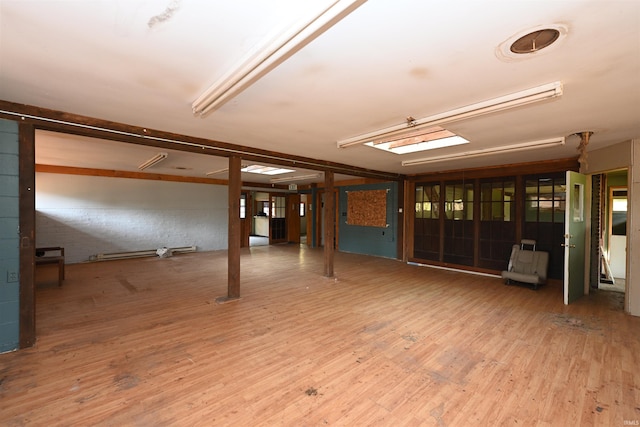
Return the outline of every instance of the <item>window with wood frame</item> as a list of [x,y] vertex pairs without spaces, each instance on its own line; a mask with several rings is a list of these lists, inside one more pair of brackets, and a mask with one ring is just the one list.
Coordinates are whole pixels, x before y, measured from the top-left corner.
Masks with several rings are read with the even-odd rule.
[[502,177],[480,180],[480,228],[478,262],[480,267],[498,270],[506,269],[512,246],[516,243],[516,223],[515,214],[516,208],[515,177]]
[[463,265],[473,266],[474,260],[474,211],[473,207],[474,199],[474,186],[473,182],[465,181],[456,181],[452,182],[445,182],[444,191],[444,210],[443,261],[447,263],[453,263]]
[[440,211],[441,207],[440,198],[440,184],[423,184],[416,186],[415,192],[415,205],[414,226],[415,230],[414,247],[414,252],[415,256],[423,259],[434,260],[440,260]]

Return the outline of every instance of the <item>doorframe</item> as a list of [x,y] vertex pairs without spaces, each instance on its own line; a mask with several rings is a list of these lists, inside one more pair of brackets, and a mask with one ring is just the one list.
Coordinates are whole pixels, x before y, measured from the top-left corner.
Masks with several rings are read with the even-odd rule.
[[[269,195],[269,245],[280,243],[286,243],[288,234],[288,219],[287,204],[288,198],[285,193],[277,192],[270,192]],[[273,239],[273,219],[283,218],[285,230],[284,231],[284,237],[280,239]],[[284,206],[281,208],[284,209],[284,217],[274,217],[274,209],[279,209],[274,204],[274,198],[278,197],[284,197]]]
[[20,291],[19,304],[19,348],[32,347],[36,341],[35,275],[35,247],[36,243],[35,228],[35,219],[36,215],[35,202],[35,129],[33,125],[20,123],[18,129],[19,149],[18,153],[19,169],[19,287]]
[[[628,204],[628,187],[625,185],[621,185],[617,186],[612,186],[608,187],[607,198],[607,215],[608,221],[606,233],[607,233],[607,241],[606,248],[609,260],[611,264],[611,251],[613,231],[613,215],[614,211],[613,208],[614,192],[617,191],[624,190],[626,194],[626,199]],[[625,274],[625,294],[626,292],[626,276],[628,259],[627,255],[628,249],[628,228],[625,235],[625,251],[624,256],[625,268],[624,266]],[[628,207],[625,213],[625,219],[628,226],[629,220],[629,212]]]

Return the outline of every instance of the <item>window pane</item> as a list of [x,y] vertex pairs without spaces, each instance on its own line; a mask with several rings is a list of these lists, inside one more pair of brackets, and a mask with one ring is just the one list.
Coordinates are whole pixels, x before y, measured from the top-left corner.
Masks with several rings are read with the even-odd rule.
[[437,202],[439,198],[439,185],[426,185],[417,187],[416,188],[415,215],[416,218],[438,218],[438,206]]
[[515,214],[515,203],[513,202],[505,202],[504,205],[504,215],[503,220],[506,221],[513,221]]

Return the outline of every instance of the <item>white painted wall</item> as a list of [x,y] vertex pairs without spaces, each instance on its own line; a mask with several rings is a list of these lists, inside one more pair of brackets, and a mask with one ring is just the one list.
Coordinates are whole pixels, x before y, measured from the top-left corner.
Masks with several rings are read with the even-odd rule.
[[36,246],[64,246],[67,264],[87,261],[91,256],[102,253],[155,249],[165,247],[197,246],[198,251],[228,249],[228,191],[226,186],[118,178],[36,173]]

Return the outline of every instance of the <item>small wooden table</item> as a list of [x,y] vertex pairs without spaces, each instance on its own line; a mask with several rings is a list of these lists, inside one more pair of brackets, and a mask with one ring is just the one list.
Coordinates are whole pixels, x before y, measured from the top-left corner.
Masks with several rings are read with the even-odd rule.
[[[65,277],[65,271],[64,248],[62,247],[44,247],[40,248],[36,248],[36,253],[35,262],[36,266],[38,265],[51,264],[58,264],[58,286],[62,286],[62,283]],[[58,252],[58,255],[47,255],[47,252]],[[39,256],[37,255],[42,254]]]

